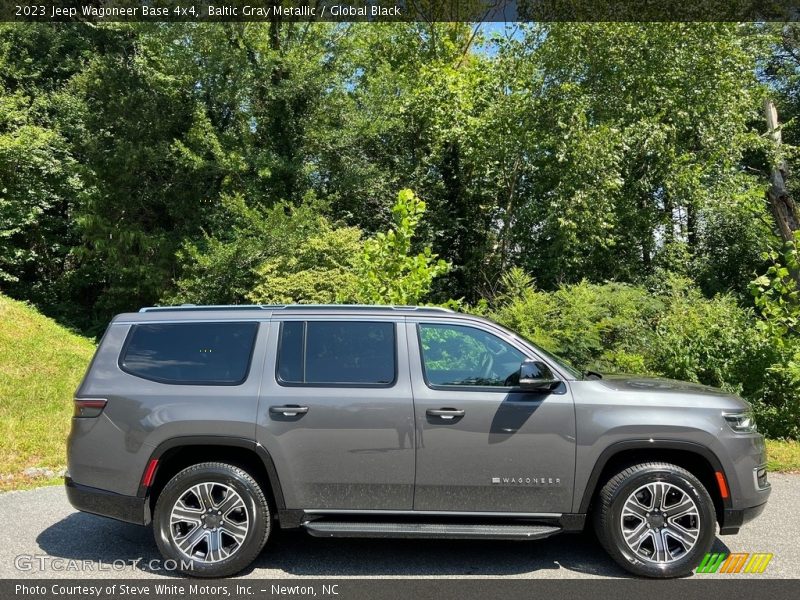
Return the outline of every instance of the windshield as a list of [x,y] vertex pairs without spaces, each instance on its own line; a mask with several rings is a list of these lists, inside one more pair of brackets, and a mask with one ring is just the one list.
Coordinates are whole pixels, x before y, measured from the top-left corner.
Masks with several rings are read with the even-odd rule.
[[575,368],[568,362],[564,359],[553,354],[534,344],[528,340],[522,338],[523,341],[534,347],[536,351],[544,355],[553,362],[576,379],[584,379],[581,371]]
[[557,365],[571,376],[578,380],[584,379],[583,378],[582,372],[575,368],[564,359],[553,354],[515,332],[510,332],[513,337],[525,344],[532,347],[536,352],[544,356]]
[[541,355],[553,363],[563,371],[576,380],[583,380],[585,378],[582,372],[574,367],[566,360],[551,353],[537,345],[515,331],[509,329],[490,319],[483,317],[483,320],[488,322],[505,332],[508,336],[527,346],[531,347],[536,353]]

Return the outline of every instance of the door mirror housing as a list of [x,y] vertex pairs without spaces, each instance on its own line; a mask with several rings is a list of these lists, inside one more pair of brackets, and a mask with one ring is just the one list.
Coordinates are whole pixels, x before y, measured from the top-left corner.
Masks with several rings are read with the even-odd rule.
[[521,364],[519,374],[519,386],[522,391],[539,392],[545,392],[554,390],[560,383],[551,370],[547,365],[540,361],[530,359],[526,359]]

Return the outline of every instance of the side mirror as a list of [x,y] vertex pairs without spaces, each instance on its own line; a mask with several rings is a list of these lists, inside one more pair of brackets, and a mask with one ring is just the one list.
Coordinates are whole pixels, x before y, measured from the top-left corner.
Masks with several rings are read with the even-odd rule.
[[541,392],[551,391],[559,385],[560,381],[555,376],[547,365],[539,361],[527,359],[521,363],[519,374],[519,386],[522,391]]

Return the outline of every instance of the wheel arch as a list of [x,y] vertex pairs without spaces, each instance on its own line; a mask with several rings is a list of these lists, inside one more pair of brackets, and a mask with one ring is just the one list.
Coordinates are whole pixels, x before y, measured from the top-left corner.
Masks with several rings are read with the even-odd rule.
[[597,495],[606,481],[616,473],[633,464],[651,461],[669,462],[685,469],[697,477],[706,489],[713,500],[717,521],[722,522],[725,512],[731,505],[730,490],[726,498],[723,498],[716,477],[717,472],[722,473],[726,481],[728,480],[721,462],[711,449],[695,442],[672,440],[654,440],[649,439],[623,441],[612,444],[603,451],[598,458],[586,484],[578,512],[585,514],[590,511]]
[[157,460],[150,486],[145,486],[142,478],[137,495],[147,500],[146,505],[149,509],[148,521],[159,495],[167,483],[181,470],[193,464],[212,461],[230,463],[245,469],[259,483],[272,506],[279,511],[285,509],[285,503],[278,475],[271,457],[264,447],[250,439],[224,436],[182,436],[166,440],[157,446],[148,459],[148,465]]

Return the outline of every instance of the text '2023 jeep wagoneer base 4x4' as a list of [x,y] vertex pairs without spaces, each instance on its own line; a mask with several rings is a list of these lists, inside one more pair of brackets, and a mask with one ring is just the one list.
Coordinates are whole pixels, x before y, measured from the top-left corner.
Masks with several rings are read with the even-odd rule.
[[485,319],[436,308],[351,306],[150,307],[116,317],[108,328],[76,396],[68,452],[67,494],[74,508],[152,527],[159,550],[193,576],[231,576],[255,560],[274,528],[302,528],[314,536],[475,538],[529,540],[581,529],[591,519],[602,545],[619,564],[637,576],[670,577],[691,573],[711,546],[719,523],[720,534],[732,534],[762,511],[769,494],[764,443],[745,401],[717,389],[669,380],[580,373],[517,335]]

